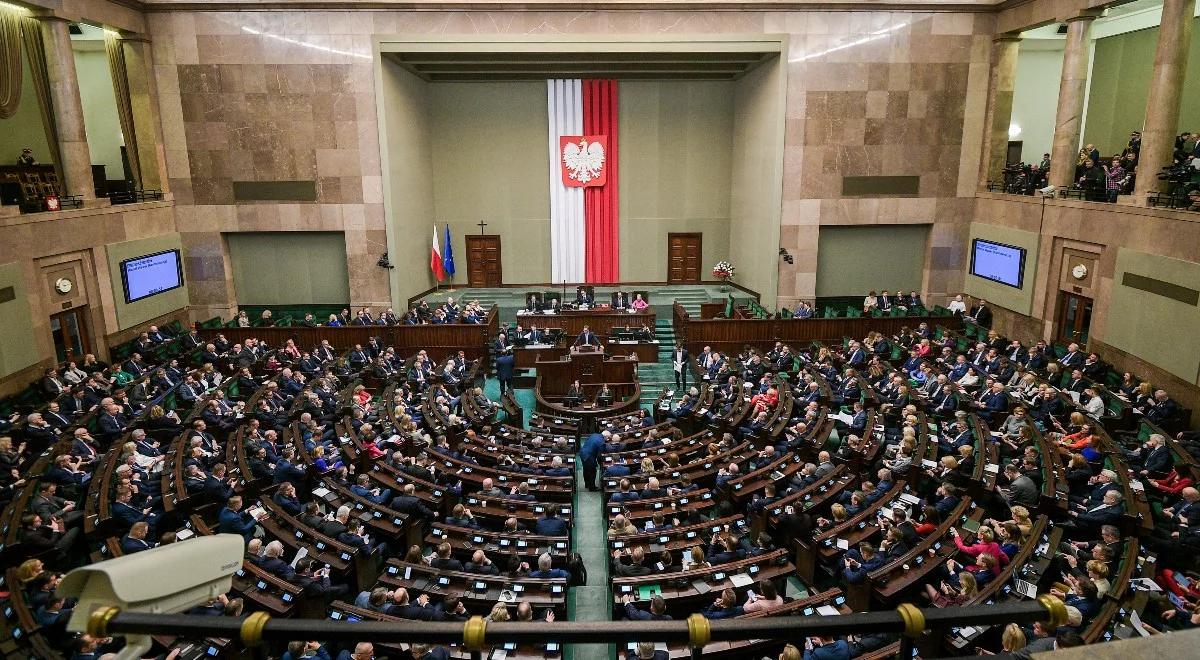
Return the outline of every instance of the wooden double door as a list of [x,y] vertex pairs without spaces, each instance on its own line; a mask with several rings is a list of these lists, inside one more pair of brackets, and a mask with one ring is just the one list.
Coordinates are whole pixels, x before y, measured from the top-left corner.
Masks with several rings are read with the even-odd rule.
[[466,235],[466,243],[468,266],[468,285],[475,287],[493,287],[503,284],[501,254],[501,246],[500,235]]
[[699,283],[701,279],[702,233],[668,233],[668,283]]

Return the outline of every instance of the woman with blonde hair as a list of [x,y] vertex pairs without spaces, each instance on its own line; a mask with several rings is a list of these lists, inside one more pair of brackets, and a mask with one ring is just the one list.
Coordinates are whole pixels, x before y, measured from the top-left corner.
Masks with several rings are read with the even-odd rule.
[[640,462],[639,469],[641,473],[646,474],[653,473],[655,470],[653,459],[649,457],[644,457]]
[[39,559],[28,559],[21,563],[17,569],[17,579],[20,587],[24,589],[27,584],[44,572],[44,563]]
[[511,617],[506,605],[503,603],[496,603],[487,617],[490,622],[505,622],[510,621]]
[[848,512],[845,506],[840,503],[834,503],[830,508],[831,519],[821,518],[817,518],[817,528],[824,530],[843,523],[849,516]]
[[1014,623],[1010,623],[1005,626],[1002,636],[1002,650],[1006,653],[1014,653],[1027,645],[1027,638],[1020,626]]
[[1026,536],[1031,532],[1033,525],[1032,521],[1030,517],[1030,512],[1023,506],[1018,505],[1011,507],[1010,512],[1013,517],[1013,521],[1021,531],[1022,535]]
[[1097,590],[1097,598],[1103,598],[1111,589],[1111,583],[1108,578],[1110,573],[1108,564],[1101,560],[1093,559],[1086,562],[1086,571],[1087,575],[1095,585]]

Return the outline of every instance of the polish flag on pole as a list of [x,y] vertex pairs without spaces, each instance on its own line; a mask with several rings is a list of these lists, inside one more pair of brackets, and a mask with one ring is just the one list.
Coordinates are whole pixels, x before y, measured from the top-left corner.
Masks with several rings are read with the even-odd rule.
[[445,279],[445,273],[443,266],[438,240],[438,232],[435,224],[433,227],[432,242],[431,269],[435,277],[439,282]]

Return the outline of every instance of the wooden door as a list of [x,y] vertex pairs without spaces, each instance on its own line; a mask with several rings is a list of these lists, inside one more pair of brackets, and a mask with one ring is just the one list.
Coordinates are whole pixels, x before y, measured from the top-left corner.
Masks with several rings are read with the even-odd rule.
[[701,277],[702,233],[668,233],[668,283],[700,283]]
[[1086,347],[1088,341],[1093,305],[1092,299],[1068,292],[1061,292],[1060,297],[1056,338],[1058,342],[1065,344],[1074,342]]
[[468,282],[469,286],[489,287],[500,286],[502,282],[501,249],[500,237],[496,235],[466,235],[466,243],[468,266]]
[[84,355],[91,352],[87,319],[87,307],[83,306],[51,316],[50,325],[58,362],[81,360]]

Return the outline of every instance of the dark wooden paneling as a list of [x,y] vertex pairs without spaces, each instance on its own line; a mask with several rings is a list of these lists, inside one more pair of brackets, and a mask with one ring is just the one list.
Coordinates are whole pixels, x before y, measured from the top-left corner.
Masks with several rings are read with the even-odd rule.
[[588,325],[593,333],[602,337],[609,335],[614,327],[636,327],[645,324],[653,331],[656,317],[654,312],[649,309],[635,313],[611,310],[595,309],[591,310],[567,310],[551,315],[518,313],[517,322],[526,330],[533,324],[542,329],[561,328],[565,334],[574,337],[580,333],[584,325]]
[[309,350],[327,339],[333,347],[339,350],[348,350],[356,344],[364,344],[372,337],[378,337],[387,345],[395,347],[401,355],[408,356],[420,350],[426,350],[434,361],[441,361],[450,354],[463,350],[469,358],[475,359],[486,356],[489,339],[498,333],[498,310],[493,307],[485,324],[465,324],[325,327],[221,328],[200,330],[201,336],[208,340],[222,334],[229,340],[236,343],[250,337],[258,338],[274,348],[284,345],[287,339],[292,339],[301,350]]
[[685,346],[693,353],[707,346],[723,352],[738,352],[746,344],[762,348],[770,347],[778,340],[800,348],[814,341],[827,342],[839,342],[846,337],[861,339],[870,331],[876,331],[889,335],[899,333],[902,328],[914,328],[921,322],[927,322],[931,328],[939,325],[956,330],[961,327],[960,318],[953,316],[855,318],[811,319],[692,319],[677,304],[674,319],[676,335],[685,338]]

